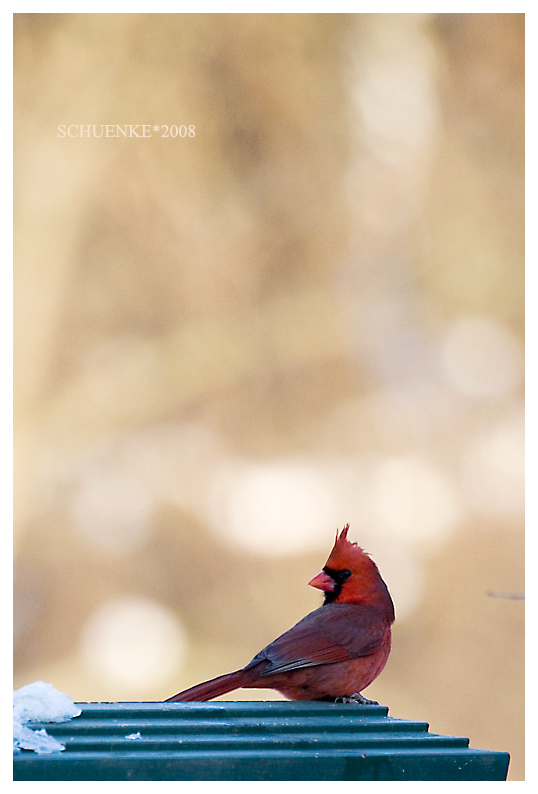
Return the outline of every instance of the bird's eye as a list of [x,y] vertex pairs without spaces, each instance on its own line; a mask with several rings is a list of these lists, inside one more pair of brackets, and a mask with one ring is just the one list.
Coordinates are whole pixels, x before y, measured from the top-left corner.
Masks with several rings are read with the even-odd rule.
[[346,569],[342,571],[341,571],[339,575],[341,580],[343,581],[350,577],[351,575],[351,571],[347,569]]

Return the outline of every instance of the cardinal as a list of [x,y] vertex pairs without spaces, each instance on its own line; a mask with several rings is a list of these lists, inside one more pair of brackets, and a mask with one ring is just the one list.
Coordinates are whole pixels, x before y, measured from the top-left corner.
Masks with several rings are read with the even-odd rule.
[[165,701],[207,701],[240,688],[255,688],[274,689],[289,699],[373,703],[360,693],[369,686],[385,667],[391,648],[391,625],[395,620],[394,606],[387,587],[371,557],[358,545],[347,540],[349,524],[336,537],[335,544],[323,570],[308,584],[325,592],[324,603],[263,649],[243,668],[204,682],[170,697]]

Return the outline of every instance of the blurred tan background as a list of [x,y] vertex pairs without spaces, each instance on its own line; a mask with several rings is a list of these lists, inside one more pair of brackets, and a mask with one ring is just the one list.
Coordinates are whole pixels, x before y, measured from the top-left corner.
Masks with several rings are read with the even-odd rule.
[[[523,600],[488,594],[523,594],[524,15],[516,14],[414,15],[15,14],[15,688],[41,678],[79,701],[161,700],[194,683],[245,665],[256,652],[320,603],[320,594],[306,586],[331,550],[336,529],[350,521],[350,537],[372,553],[397,605],[393,650],[385,671],[365,694],[387,704],[393,717],[427,720],[433,732],[469,736],[472,746],[511,752],[510,780],[523,780]],[[160,125],[149,139],[58,137],[59,125]],[[194,125],[195,137],[160,137],[164,126]],[[277,693],[243,689],[228,699],[277,699]]]

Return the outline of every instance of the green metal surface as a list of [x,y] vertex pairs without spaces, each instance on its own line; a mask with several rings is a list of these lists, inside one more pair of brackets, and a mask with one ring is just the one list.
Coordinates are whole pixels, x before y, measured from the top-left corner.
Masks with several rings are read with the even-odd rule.
[[[397,780],[506,780],[509,761],[508,753],[471,749],[467,738],[429,734],[427,723],[389,718],[387,707],[311,702],[220,702],[203,703],[79,703],[82,715],[66,723],[37,725],[67,746],[64,752],[41,755],[24,750],[14,758],[14,780]],[[141,738],[126,738],[139,733]]]

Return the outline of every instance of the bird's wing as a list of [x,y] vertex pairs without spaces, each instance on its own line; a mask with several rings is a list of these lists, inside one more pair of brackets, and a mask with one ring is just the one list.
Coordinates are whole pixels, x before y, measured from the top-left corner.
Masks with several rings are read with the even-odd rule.
[[294,669],[338,662],[372,654],[376,652],[384,641],[389,625],[373,607],[360,604],[328,604],[312,612],[256,655],[246,668],[267,660],[268,664],[261,672],[262,676]]

